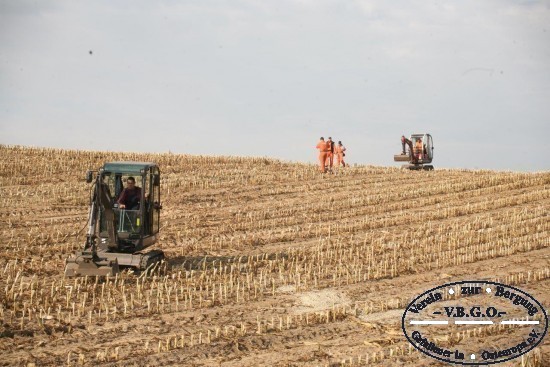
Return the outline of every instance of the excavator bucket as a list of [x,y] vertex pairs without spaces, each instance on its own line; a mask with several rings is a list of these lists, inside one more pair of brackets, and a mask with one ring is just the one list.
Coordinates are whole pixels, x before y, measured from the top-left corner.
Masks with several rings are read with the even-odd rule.
[[397,154],[395,155],[394,156],[394,161],[399,162],[406,162],[410,161],[411,158],[410,157],[408,154]]
[[76,276],[113,276],[120,272],[117,260],[111,260],[98,258],[88,254],[78,253],[66,259],[65,276],[69,277]]

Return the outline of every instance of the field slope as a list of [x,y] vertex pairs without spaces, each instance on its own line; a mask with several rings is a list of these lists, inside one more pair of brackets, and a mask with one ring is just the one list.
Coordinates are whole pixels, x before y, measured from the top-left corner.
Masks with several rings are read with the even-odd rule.
[[[264,158],[225,157],[74,151],[6,146],[0,146],[0,365],[205,365],[239,366],[366,365],[391,366],[444,366],[411,348],[400,330],[401,316],[407,303],[428,289],[447,282],[474,279],[495,280],[522,288],[548,308],[550,301],[550,173],[522,173],[456,170],[413,172],[393,168],[362,166],[340,169],[333,175],[319,175],[314,165],[290,163]],[[115,280],[65,279],[63,273],[65,257],[83,246],[90,188],[84,181],[85,171],[115,160],[155,161],[162,171],[162,220],[159,247],[169,259],[153,276],[145,277],[125,272]],[[540,366],[550,359],[549,338],[523,360]],[[493,338],[495,345],[506,340],[506,330],[486,333],[467,328],[463,338]],[[520,366],[521,358],[503,365]]]

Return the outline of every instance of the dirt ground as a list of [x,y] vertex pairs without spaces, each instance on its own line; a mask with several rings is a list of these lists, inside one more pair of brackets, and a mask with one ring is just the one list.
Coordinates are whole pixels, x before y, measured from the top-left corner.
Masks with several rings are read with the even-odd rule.
[[[407,171],[390,167],[354,166],[336,169],[334,174],[321,175],[313,165],[283,162],[264,158],[216,157],[155,154],[92,152],[0,146],[0,365],[33,366],[55,365],[194,366],[450,366],[418,352],[406,339],[401,328],[402,315],[410,301],[431,288],[447,283],[468,280],[498,281],[528,292],[548,310],[550,303],[550,172],[523,173],[464,170]],[[105,161],[155,161],[161,168],[162,209],[160,239],[155,247],[164,251],[168,260],[150,276],[126,270],[115,279],[64,278],[65,259],[84,244],[90,185],[84,182],[85,170],[99,168]],[[508,328],[493,332],[464,324],[462,343],[504,346],[511,338]],[[497,366],[550,366],[550,340],[547,336],[533,352]]]

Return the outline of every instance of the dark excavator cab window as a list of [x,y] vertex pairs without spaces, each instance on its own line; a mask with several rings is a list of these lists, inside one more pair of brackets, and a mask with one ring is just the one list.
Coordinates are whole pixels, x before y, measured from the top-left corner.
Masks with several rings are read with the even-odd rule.
[[[137,234],[150,235],[158,233],[160,228],[160,173],[157,167],[152,167],[149,171],[143,172],[143,176],[139,176],[135,174],[113,173],[105,173],[103,179],[110,192],[113,193],[112,198],[113,211],[115,216],[116,227],[119,237],[124,238],[134,238]],[[131,209],[125,208],[121,208],[117,202],[120,198],[125,187],[127,187],[127,179],[132,176],[135,180],[135,186],[140,187],[142,191],[142,199],[139,206]]]
[[[138,201],[137,204],[131,208],[120,208],[118,202],[122,194],[124,189],[127,185],[128,178],[133,177],[135,181],[135,186],[142,188],[144,181],[141,177],[134,174],[103,172],[103,182],[108,189],[111,197],[111,204],[113,208],[113,212],[115,217],[115,225],[118,235],[121,239],[130,238],[137,238],[142,232],[142,227],[144,227],[144,221],[141,215],[141,197]],[[106,228],[104,216],[101,216],[100,232],[104,232]],[[148,234],[150,230],[145,230],[143,234]]]

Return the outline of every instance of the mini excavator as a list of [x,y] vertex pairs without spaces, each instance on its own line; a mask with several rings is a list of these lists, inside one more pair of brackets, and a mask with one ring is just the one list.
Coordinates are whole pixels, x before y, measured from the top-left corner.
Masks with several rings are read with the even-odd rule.
[[414,170],[432,170],[435,168],[430,164],[433,159],[433,149],[434,151],[432,136],[426,133],[427,134],[412,134],[408,140],[405,136],[401,136],[402,149],[402,153],[394,155],[394,161],[399,162],[408,162],[408,164],[403,165],[403,168]]
[[[145,253],[142,251],[156,243],[160,226],[160,172],[159,167],[154,163],[140,162],[112,162],[104,164],[98,171],[87,171],[86,182],[93,183],[89,208],[88,227],[84,249],[73,254],[66,261],[65,276],[113,276],[119,272],[122,267],[126,267],[141,271],[148,269],[164,259],[164,253],[159,250],[153,250]],[[124,186],[123,182],[130,177],[134,178],[136,186],[140,187],[140,194],[135,198],[137,202],[135,206],[131,208],[120,206],[117,201],[123,192]]]

